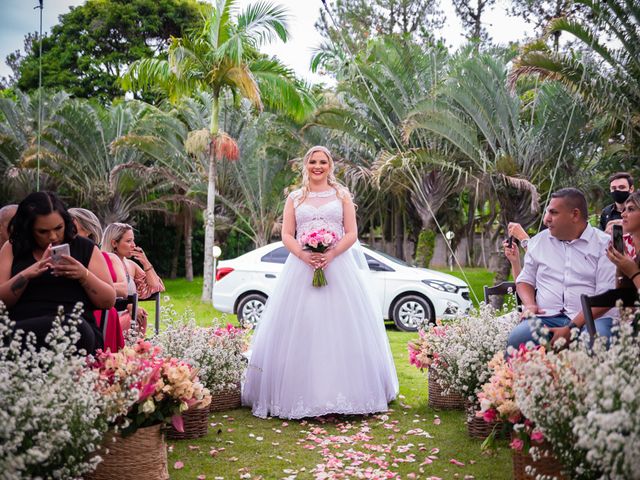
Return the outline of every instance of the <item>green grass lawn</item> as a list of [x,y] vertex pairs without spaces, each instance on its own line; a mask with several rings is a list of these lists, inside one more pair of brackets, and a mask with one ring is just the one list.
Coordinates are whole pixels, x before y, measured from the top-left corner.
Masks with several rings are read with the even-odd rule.
[[[209,435],[197,440],[170,441],[169,470],[172,479],[228,479],[251,478],[273,479],[290,478],[315,478],[313,472],[317,465],[326,463],[321,447],[341,458],[345,465],[354,464],[348,457],[370,455],[389,461],[388,470],[399,474],[401,478],[420,478],[439,477],[443,479],[507,479],[511,477],[511,456],[505,441],[497,442],[497,448],[489,454],[481,452],[481,441],[468,438],[462,412],[436,411],[428,407],[426,375],[408,364],[406,344],[415,334],[396,331],[388,324],[387,329],[400,383],[400,398],[391,404],[388,416],[344,417],[335,420],[287,421],[276,419],[263,420],[252,416],[250,410],[246,408],[211,415]],[[190,284],[182,280],[164,281],[174,309],[179,313],[188,308],[194,311],[199,324],[205,325],[214,317],[223,317],[211,306],[200,302],[202,278]],[[481,292],[483,283],[490,284],[491,275],[481,269],[469,269],[466,274],[474,290]],[[365,458],[357,468],[377,467]],[[236,323],[236,316],[228,316],[226,320]],[[359,432],[373,438],[354,437]],[[176,470],[175,462],[182,462],[184,466]],[[452,459],[465,464],[461,466],[451,463]]]

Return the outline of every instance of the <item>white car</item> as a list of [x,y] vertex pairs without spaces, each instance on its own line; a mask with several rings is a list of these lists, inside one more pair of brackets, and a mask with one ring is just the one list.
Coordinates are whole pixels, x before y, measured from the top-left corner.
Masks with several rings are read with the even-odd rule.
[[[392,320],[399,329],[406,331],[415,331],[420,326],[439,318],[453,317],[458,311],[467,312],[471,306],[469,287],[465,282],[453,276],[428,269],[412,267],[403,261],[389,255],[363,246],[364,253],[371,271],[376,295],[380,302],[385,319]],[[237,314],[240,324],[254,324],[258,322],[263,311],[265,304],[275,285],[278,276],[289,253],[281,242],[275,242],[247,253],[234,259],[219,261],[217,268],[212,298],[214,307],[222,312]]]

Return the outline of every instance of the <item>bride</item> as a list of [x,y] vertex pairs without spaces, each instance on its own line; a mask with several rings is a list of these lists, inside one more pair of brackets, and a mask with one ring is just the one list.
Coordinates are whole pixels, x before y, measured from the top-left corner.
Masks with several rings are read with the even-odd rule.
[[[355,209],[350,192],[335,179],[333,159],[329,151],[321,146],[314,146],[304,155],[302,188],[291,193],[286,200],[283,218],[282,239],[290,253],[273,293],[269,299],[253,338],[251,358],[242,392],[243,405],[251,406],[254,415],[260,417],[274,416],[290,419],[336,414],[364,414],[385,411],[398,392],[398,380],[380,309],[367,279],[370,274],[358,243]],[[334,232],[340,240],[324,254],[305,251],[295,237],[322,228]],[[312,287],[314,268],[324,268],[327,286]]]

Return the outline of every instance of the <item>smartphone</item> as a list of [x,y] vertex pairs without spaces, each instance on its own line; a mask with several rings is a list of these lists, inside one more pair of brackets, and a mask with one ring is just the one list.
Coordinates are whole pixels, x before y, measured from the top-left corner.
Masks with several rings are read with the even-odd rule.
[[507,244],[508,248],[512,248],[513,246],[514,237],[513,236],[509,236],[508,241],[507,239]]
[[62,261],[62,255],[70,255],[69,244],[65,243],[51,247],[51,259],[53,263],[58,263]]
[[621,225],[612,225],[612,242],[614,249],[623,254],[624,254],[623,230]]

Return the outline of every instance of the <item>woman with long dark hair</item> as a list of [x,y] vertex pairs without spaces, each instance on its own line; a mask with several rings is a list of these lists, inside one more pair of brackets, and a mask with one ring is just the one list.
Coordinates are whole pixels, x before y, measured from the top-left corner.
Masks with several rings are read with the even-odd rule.
[[[64,204],[53,192],[37,192],[29,195],[21,202],[9,226],[9,240],[0,251],[0,300],[9,308],[9,317],[16,322],[16,328],[35,334],[38,347],[42,346],[60,306],[64,309],[65,317],[71,313],[76,303],[81,302],[84,309],[78,327],[81,337],[76,346],[90,353],[102,346],[102,339],[93,316],[93,310],[111,308],[115,302],[115,292],[105,260],[93,242],[77,235],[76,227]],[[57,262],[51,257],[52,248],[64,244],[69,244],[69,255],[62,254]]]

